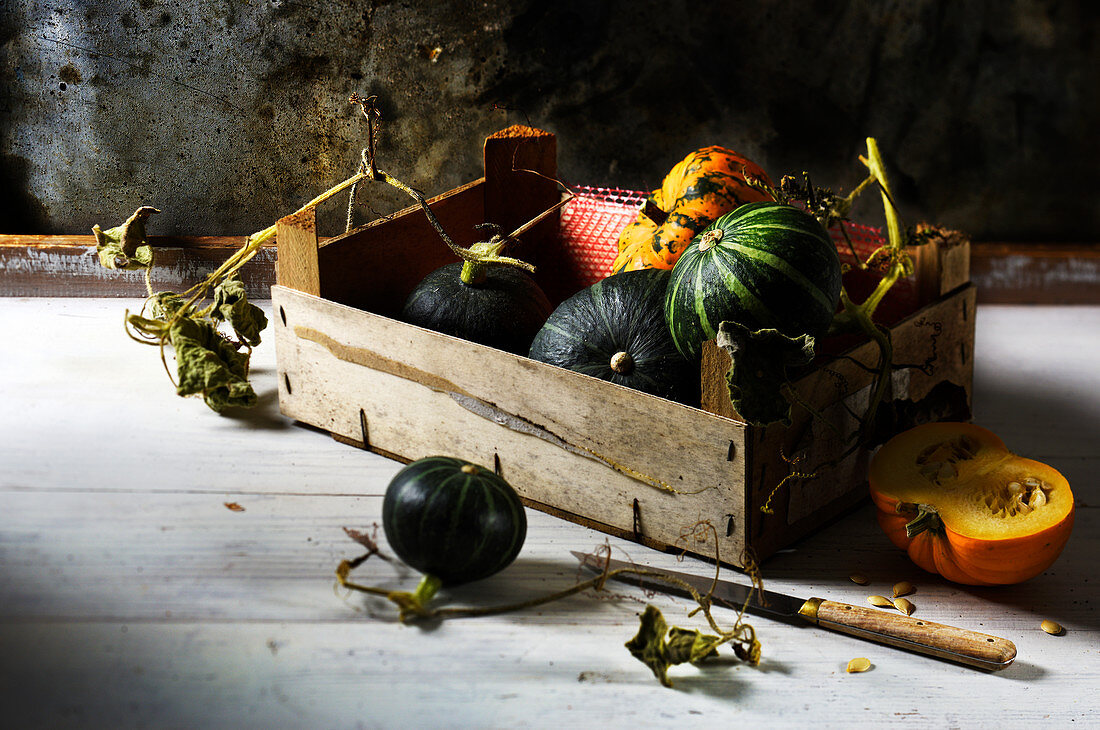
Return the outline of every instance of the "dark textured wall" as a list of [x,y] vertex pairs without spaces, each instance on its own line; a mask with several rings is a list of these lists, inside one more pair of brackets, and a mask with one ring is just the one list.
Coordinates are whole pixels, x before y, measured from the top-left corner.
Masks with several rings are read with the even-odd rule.
[[[966,229],[979,239],[1100,241],[1100,60],[1097,3],[1030,0],[987,2],[939,0],[691,3],[658,0],[434,3],[429,2],[105,0],[101,2],[0,2],[0,164],[2,192],[14,205],[0,215],[0,232],[86,233],[93,223],[114,224],[143,203],[162,208],[152,231],[165,234],[240,234],[258,230],[354,171],[365,129],[347,98],[352,91],[379,95],[386,120],[379,151],[381,166],[431,194],[480,175],[480,139],[505,124],[527,121],[559,134],[560,173],[570,183],[652,188],[676,159],[697,146],[716,142],[746,152],[774,176],[809,169],[817,183],[847,189],[861,176],[856,158],[867,135],[876,136],[887,156],[906,214]],[[394,190],[373,186],[362,191],[363,216],[408,204]],[[343,201],[325,210],[322,227],[333,233],[342,227]]]

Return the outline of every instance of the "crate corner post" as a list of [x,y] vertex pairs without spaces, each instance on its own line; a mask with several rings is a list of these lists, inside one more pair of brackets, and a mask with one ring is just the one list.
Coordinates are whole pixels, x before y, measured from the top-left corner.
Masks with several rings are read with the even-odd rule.
[[316,213],[313,207],[287,216],[276,222],[276,240],[277,252],[276,281],[279,285],[317,296],[321,294]]

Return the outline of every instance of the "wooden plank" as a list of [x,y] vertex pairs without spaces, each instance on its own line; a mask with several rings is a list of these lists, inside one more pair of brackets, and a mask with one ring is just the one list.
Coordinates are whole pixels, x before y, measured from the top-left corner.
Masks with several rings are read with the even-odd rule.
[[[1087,243],[1030,243],[972,242],[970,260],[970,277],[978,287],[978,304],[1100,304],[1100,245]],[[100,266],[94,255],[94,237],[82,235],[0,235],[0,296],[143,296],[144,282],[140,272],[109,271]],[[246,236],[151,236],[150,241],[156,250],[157,268],[154,279],[162,289],[183,290],[197,283],[244,243]],[[274,245],[264,248],[240,271],[251,298],[265,298],[276,279]]]
[[[70,297],[112,296],[117,297],[146,296],[144,272],[109,270],[101,266],[95,252],[94,236],[10,236],[0,236],[0,296],[21,297],[47,296]],[[154,289],[182,291],[200,282],[245,242],[244,236],[198,237],[152,236],[150,242],[154,249],[155,265],[152,278]],[[274,282],[275,248],[264,248],[239,271],[250,298],[268,299],[270,286]]]
[[970,281],[971,244],[964,235],[948,231],[948,236],[939,238],[925,245],[914,248],[910,252],[916,276],[916,287],[918,300],[922,305],[936,300]]
[[286,286],[315,295],[321,295],[321,285],[318,261],[318,239],[316,227],[316,212],[312,208],[280,219],[276,225],[276,236],[278,251],[277,280]]
[[[459,261],[431,225],[419,205],[413,205],[385,218],[377,220],[326,242],[318,252],[322,292],[326,299],[369,311],[392,315],[399,313],[409,293],[430,272],[443,265]],[[428,199],[431,209],[450,238],[459,246],[468,246],[483,236],[474,227],[484,221],[483,180],[479,179],[455,189]]]
[[1096,243],[1009,243],[987,242],[974,245],[972,260],[972,279],[979,287],[979,303],[1007,304],[1100,304],[1100,246]]
[[[436,453],[452,454],[483,464],[496,464],[521,495],[537,503],[569,508],[572,513],[673,546],[698,520],[710,520],[723,535],[722,554],[734,562],[744,544],[744,532],[736,527],[745,511],[743,425],[689,407],[576,373],[305,295],[282,287],[273,287],[279,357],[280,406],[284,414],[410,460]],[[284,359],[285,348],[297,350]]]
[[[1097,605],[1100,585],[1093,577],[1100,527],[1100,463],[1094,440],[1100,426],[1100,339],[1080,335],[1100,330],[1100,307],[980,307],[977,318],[974,404],[979,423],[995,428],[1016,452],[1049,460],[1071,477],[1078,503],[1077,522],[1064,554],[1045,574],[1015,587],[961,587],[919,570],[881,534],[869,503],[762,564],[767,589],[858,604],[905,578],[915,584],[916,617],[1004,636],[1018,645],[1019,659],[1005,671],[989,674],[826,632],[747,616],[765,646],[758,670],[737,662],[726,648],[717,661],[670,670],[677,691],[666,692],[622,646],[637,630],[637,615],[648,602],[660,607],[671,624],[710,631],[686,600],[615,584],[604,597],[578,596],[522,613],[449,622],[421,629],[397,624],[386,600],[334,592],[330,566],[357,553],[340,528],[380,522],[382,491],[398,464],[333,443],[326,433],[296,426],[275,411],[276,370],[270,341],[253,351],[253,376],[262,401],[255,412],[221,417],[171,392],[154,348],[141,348],[120,334],[120,312],[140,299],[0,299],[0,320],[6,340],[35,346],[14,347],[0,363],[0,556],[0,700],[9,727],[337,727],[409,725],[409,718],[443,718],[452,727],[559,725],[666,726],[682,718],[770,726],[898,723],[922,728],[1092,725],[1100,714]],[[528,540],[516,563],[494,579],[443,593],[441,604],[486,605],[527,598],[569,585],[578,577],[568,550],[592,550],[606,536],[530,510]],[[616,551],[644,564],[709,575],[711,566],[607,538]],[[364,583],[407,589],[417,576],[373,558],[353,574]],[[849,676],[843,667],[857,655],[871,659],[871,672]],[[1038,627],[1048,617],[1066,626],[1065,636],[1048,636]],[[728,627],[735,614],[717,607],[715,618]],[[858,587],[847,576],[858,570],[873,582]]]
[[[485,220],[500,226],[505,234],[511,233],[560,201],[562,194],[557,182],[557,147],[555,135],[532,127],[515,125],[486,137],[483,150],[485,177]],[[575,272],[559,246],[560,213],[556,211],[522,235],[510,254],[536,266],[536,279],[554,304],[558,303],[582,288]]]

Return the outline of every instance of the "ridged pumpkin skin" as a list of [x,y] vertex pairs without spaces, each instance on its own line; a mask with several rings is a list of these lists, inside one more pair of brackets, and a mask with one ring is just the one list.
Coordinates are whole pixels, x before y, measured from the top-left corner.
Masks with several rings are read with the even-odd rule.
[[608,277],[577,293],[557,307],[534,339],[530,353],[532,358],[652,394],[693,405],[699,402],[699,370],[677,351],[663,317],[662,306],[670,273],[666,270],[647,269],[625,272]]
[[613,273],[648,268],[671,269],[684,249],[700,231],[720,216],[747,202],[769,200],[767,194],[746,184],[746,175],[770,183],[766,173],[755,163],[735,151],[718,146],[710,146],[692,152],[672,168],[659,188],[651,193],[647,199],[669,216],[663,223],[658,224],[642,213],[621,232],[618,244],[618,254],[612,266]]
[[444,585],[457,585],[485,578],[500,571],[513,561],[523,546],[527,525],[524,509],[519,497],[509,484],[492,471],[454,457],[432,456],[412,462],[397,473],[388,486],[383,503],[383,528],[389,545],[402,561],[424,574],[438,577]]
[[477,284],[464,284],[460,278],[462,262],[442,266],[426,276],[406,299],[401,315],[401,321],[517,354],[526,355],[532,339],[552,311],[552,307],[546,295],[532,277],[524,271],[510,266],[492,266],[487,268],[485,282]]
[[834,243],[816,219],[794,206],[770,202],[748,203],[716,220],[691,242],[674,267],[665,300],[664,310],[675,344],[686,357],[698,357],[703,342],[716,336],[719,323],[728,319],[753,330],[773,328],[788,336],[819,335],[829,326],[837,307],[841,285],[841,267]]
[[[1071,532],[1074,515],[1074,498],[1065,477],[1048,465],[1012,454],[993,432],[968,423],[930,423],[905,431],[887,442],[872,459],[869,471],[870,492],[877,509],[878,522],[890,539],[920,567],[956,583],[971,585],[1000,585],[1020,583],[1044,572],[1061,553]],[[1013,494],[1012,484],[1017,485],[1016,494],[1033,495],[1036,487],[1043,493],[1039,507],[1022,507]],[[905,528],[923,513],[927,527],[910,537]],[[1046,486],[1027,487],[1029,477]]]

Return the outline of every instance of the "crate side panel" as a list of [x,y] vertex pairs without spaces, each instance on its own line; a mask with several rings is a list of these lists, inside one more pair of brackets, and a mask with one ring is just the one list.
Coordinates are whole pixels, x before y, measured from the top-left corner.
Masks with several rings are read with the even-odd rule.
[[[430,224],[421,206],[415,205],[361,227],[325,243],[318,252],[321,294],[325,299],[358,308],[391,316],[399,312],[410,292],[427,274],[443,265],[460,261]],[[468,246],[483,236],[474,226],[484,223],[484,180],[480,179],[428,200],[429,206],[448,236],[459,246]]]
[[[867,412],[874,376],[868,371],[878,363],[878,347],[868,341],[795,382],[796,391],[821,414],[822,418],[811,418],[805,409],[795,407],[790,428],[772,427],[755,435],[751,502],[758,506],[750,510],[750,536],[762,552],[771,552],[807,534],[863,499],[866,494],[866,471],[874,446],[898,431],[927,420],[968,419],[973,375],[973,356],[975,287],[967,286],[911,315],[891,329],[896,369],[881,410],[894,416],[883,422],[885,430],[875,434],[870,447],[863,448],[832,464],[846,449],[859,424],[854,415]],[[791,477],[772,498],[773,515],[765,515],[759,509],[784,477],[791,473],[814,474],[814,478]]]
[[[355,441],[363,441],[364,423],[369,446],[410,460],[434,453],[453,454],[491,467],[499,459],[503,474],[525,498],[628,532],[667,545],[675,545],[682,532],[700,520],[708,520],[719,530],[723,559],[734,560],[744,546],[744,428],[739,424],[566,371],[276,287],[276,311],[286,312],[286,324],[278,314],[276,337],[295,352],[279,362],[280,379],[293,385],[280,391],[281,408],[287,415]],[[646,482],[650,477],[673,485],[675,493]]]

